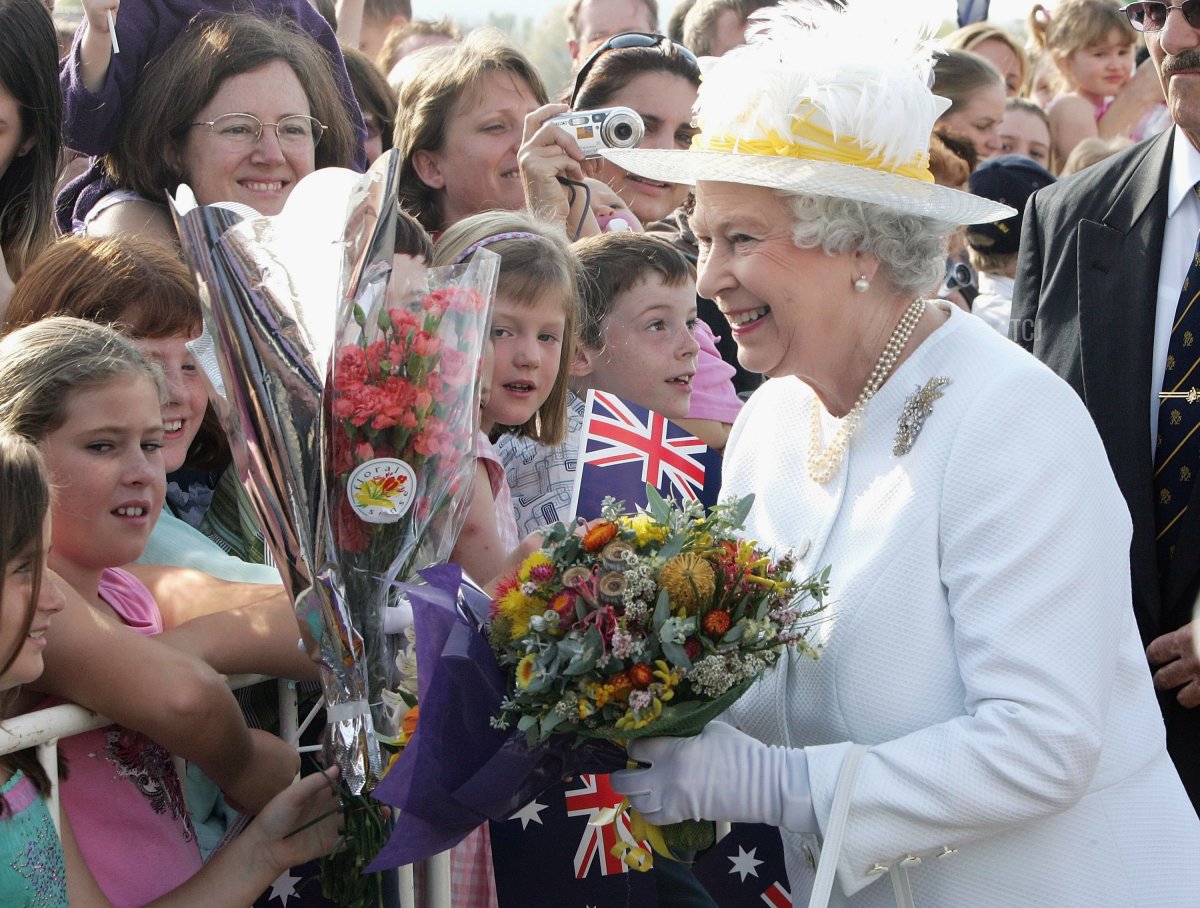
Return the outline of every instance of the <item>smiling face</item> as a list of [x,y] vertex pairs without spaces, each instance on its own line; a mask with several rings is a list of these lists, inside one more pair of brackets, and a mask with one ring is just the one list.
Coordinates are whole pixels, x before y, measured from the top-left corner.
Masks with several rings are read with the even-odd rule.
[[1132,76],[1134,59],[1132,43],[1126,33],[1114,28],[1105,41],[1095,45],[1075,51],[1059,64],[1073,89],[1095,103],[1101,103],[1105,98],[1116,95]]
[[519,210],[525,206],[524,191],[518,168],[517,154],[521,141],[525,116],[539,106],[534,94],[524,80],[507,72],[490,72],[482,78],[477,91],[466,94],[458,100],[446,124],[443,140],[438,151],[423,150],[413,153],[413,165],[420,179],[435,191],[443,229],[466,217],[490,209]]
[[[258,141],[248,145],[227,141],[206,126],[192,126],[187,133],[180,157],[180,169],[201,205],[231,200],[245,204],[265,215],[279,214],[295,183],[315,169],[315,145],[281,147],[273,127],[265,126]],[[193,118],[196,123],[212,122],[226,113],[249,113],[263,123],[275,123],[289,115],[311,116],[309,100],[294,71],[284,61],[274,61],[262,67],[226,79],[211,99]]]
[[978,88],[958,109],[941,117],[938,122],[947,127],[954,133],[970,140],[974,145],[981,160],[994,156],[1000,150],[999,125],[1004,118],[1006,97],[1003,86],[999,82]]
[[89,601],[96,601],[99,577],[104,568],[127,565],[140,556],[164,502],[165,474],[162,451],[163,421],[157,387],[148,375],[139,372],[120,376],[96,387],[76,390],[65,401],[63,425],[43,437],[40,446],[52,485],[53,547],[48,564]]
[[495,349],[488,404],[482,410],[481,427],[486,432],[494,426],[520,426],[529,421],[551,394],[558,376],[566,325],[566,313],[561,291],[545,291],[531,302],[516,301],[499,292],[493,308],[491,335]]
[[186,344],[192,337],[188,335],[176,335],[165,338],[134,338],[133,342],[146,358],[159,365],[165,377],[167,396],[161,412],[164,427],[163,446],[163,458],[166,472],[170,473],[183,466],[189,449],[199,430],[208,405],[207,385]]
[[[0,690],[32,682],[41,676],[43,669],[43,651],[47,644],[47,634],[54,614],[62,609],[65,603],[62,591],[50,575],[43,573],[36,603],[31,603],[35,577],[38,567],[33,543],[25,551],[17,553],[3,568],[3,590],[0,602],[0,665],[7,661],[10,654],[16,653],[12,662],[0,678]],[[43,553],[50,548],[50,519],[47,514],[43,527],[41,545]],[[33,610],[32,621],[27,622],[31,606]]]
[[687,418],[699,345],[695,338],[696,310],[695,285],[689,280],[678,286],[665,286],[659,274],[651,274],[630,289],[617,296],[608,315],[601,322],[603,346],[596,351],[580,346],[579,355],[589,370],[580,385],[613,393],[673,419]]
[[1017,108],[1006,109],[1004,118],[999,129],[1001,146],[999,154],[1013,154],[1022,155],[1031,159],[1046,169],[1050,169],[1050,160],[1051,140],[1049,128],[1044,119],[1035,113]]
[[789,204],[772,189],[747,185],[701,181],[697,187],[695,210],[691,222],[699,247],[697,293],[716,302],[729,323],[738,348],[738,360],[747,370],[772,376],[797,375],[815,387],[843,367],[845,345],[835,344],[847,315],[841,300],[857,275],[850,255],[829,256],[819,249],[799,249],[793,241],[794,216]]
[[[696,100],[697,89],[688,79],[670,72],[648,72],[634,78],[608,101],[608,106],[627,106],[638,112],[645,124],[645,135],[639,147],[659,149],[687,149],[696,131],[691,125],[692,108]],[[585,171],[612,187],[644,225],[670,215],[687,198],[689,186],[658,182],[636,176],[604,159],[594,159],[585,164]]]

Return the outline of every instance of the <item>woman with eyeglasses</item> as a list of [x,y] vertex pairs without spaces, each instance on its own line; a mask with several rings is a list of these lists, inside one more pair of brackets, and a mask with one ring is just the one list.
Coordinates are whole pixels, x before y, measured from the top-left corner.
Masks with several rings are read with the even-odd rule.
[[298,181],[318,167],[352,165],[358,144],[325,55],[311,39],[281,25],[247,14],[227,14],[196,23],[144,70],[114,150],[102,158],[103,167],[120,190],[101,199],[85,219],[82,232],[100,237],[132,232],[176,241],[164,198],[187,183],[200,204],[236,201],[267,215],[278,214]]

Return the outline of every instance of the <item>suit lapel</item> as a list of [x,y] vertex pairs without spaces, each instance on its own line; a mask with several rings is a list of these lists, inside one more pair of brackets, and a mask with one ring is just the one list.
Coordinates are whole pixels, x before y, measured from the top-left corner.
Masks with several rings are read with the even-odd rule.
[[1169,132],[1150,148],[1115,195],[1113,203],[1100,221],[1086,220],[1079,222],[1077,258],[1078,265],[1080,349],[1084,396],[1104,442],[1116,479],[1129,504],[1134,528],[1131,557],[1134,601],[1142,628],[1159,628],[1162,609],[1155,567],[1149,399],[1157,287],[1165,222],[1171,139]]

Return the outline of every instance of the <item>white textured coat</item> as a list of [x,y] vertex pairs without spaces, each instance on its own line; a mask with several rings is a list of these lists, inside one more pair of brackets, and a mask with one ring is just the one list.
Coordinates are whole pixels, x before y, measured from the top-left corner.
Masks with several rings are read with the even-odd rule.
[[[831,603],[818,635],[825,645],[821,659],[784,658],[725,717],[767,743],[806,747],[815,812],[824,829],[849,741],[870,745],[859,772],[837,875],[849,906],[890,905],[893,897],[887,878],[904,860],[918,907],[1200,905],[1200,825],[1166,753],[1162,724],[1131,610],[1128,573],[1129,517],[1091,420],[1076,394],[1046,368],[981,322],[953,308],[951,317],[910,356],[871,401],[838,476],[822,487],[807,476],[812,391],[796,378],[773,379],[758,390],[735,423],[724,463],[725,492],[757,495],[747,532],[762,542],[797,551],[803,572],[831,565]],[[950,379],[908,455],[893,455],[898,418],[907,396],[939,375]],[[806,901],[818,839],[783,832],[795,905]],[[825,440],[835,424],[826,416]]]

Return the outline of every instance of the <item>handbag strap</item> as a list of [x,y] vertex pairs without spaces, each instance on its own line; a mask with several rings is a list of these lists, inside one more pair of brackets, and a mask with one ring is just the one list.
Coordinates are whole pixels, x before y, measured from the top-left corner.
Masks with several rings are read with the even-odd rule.
[[830,898],[850,806],[851,796],[860,762],[867,749],[864,745],[853,745],[843,761],[833,799],[828,826],[822,847],[815,878],[809,901],[809,908],[826,908]]

